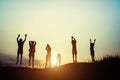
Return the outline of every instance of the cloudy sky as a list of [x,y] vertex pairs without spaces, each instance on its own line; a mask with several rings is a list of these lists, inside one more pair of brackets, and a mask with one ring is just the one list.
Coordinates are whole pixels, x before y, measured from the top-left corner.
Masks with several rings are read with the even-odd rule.
[[18,0],[0,0],[0,53],[3,53],[16,56],[17,48],[17,44],[16,39],[19,33],[20,34],[22,35],[20,37],[24,39],[24,34],[28,34],[27,39],[24,45],[24,57],[28,58],[28,51],[29,47],[28,42],[30,40],[35,40],[37,43],[36,48],[35,59],[42,60],[40,61],[45,61],[46,52],[45,48],[47,43],[51,45],[52,51],[52,57],[56,57],[57,54],[60,53],[62,57],[62,64],[72,62],[72,53],[71,36],[75,37],[77,41],[78,61],[80,62],[84,62],[91,61],[90,53],[89,48],[89,39],[96,39],[95,50],[95,58],[97,59],[101,58],[106,55],[119,55],[120,51],[120,38],[119,34],[120,30],[120,1],[118,0]]

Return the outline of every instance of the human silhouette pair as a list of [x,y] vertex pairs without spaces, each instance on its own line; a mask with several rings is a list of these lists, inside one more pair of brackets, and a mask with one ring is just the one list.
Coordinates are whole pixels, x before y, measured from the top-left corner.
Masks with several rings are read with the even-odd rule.
[[[24,44],[26,40],[27,34],[25,34],[25,39],[23,41],[21,37],[19,40],[20,34],[18,34],[17,41],[18,45],[17,56],[17,60],[16,64],[19,64],[17,63],[22,64],[22,62],[23,50]],[[35,49],[36,43],[35,41],[29,41],[29,48],[30,46],[29,51],[29,67],[31,64],[31,58],[32,60],[32,67],[34,67],[34,58],[35,54],[33,53],[35,53]],[[20,58],[20,63],[19,60],[19,56]]]
[[[72,35],[71,39],[72,47],[72,53],[73,63],[76,63],[77,61],[77,49],[76,44],[76,40]],[[92,43],[92,39],[90,39],[90,51],[92,62],[95,62],[94,55],[95,54],[94,47],[96,40],[97,39],[94,39],[94,43]]]

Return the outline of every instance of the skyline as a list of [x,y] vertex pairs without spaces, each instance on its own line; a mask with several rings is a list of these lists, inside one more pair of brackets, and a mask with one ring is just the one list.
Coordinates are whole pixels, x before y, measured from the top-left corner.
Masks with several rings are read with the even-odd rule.
[[88,1],[89,0],[83,1],[84,0],[72,1],[63,1],[55,0],[57,1],[51,0],[52,1],[47,0],[43,1],[42,0],[38,1],[37,0],[33,1],[18,1],[12,0],[10,1],[6,0],[2,1],[2,0],[0,2],[0,38],[0,53],[5,53],[10,54],[16,56],[17,52],[17,43],[16,39],[19,33],[24,40],[24,35],[27,34],[27,39],[24,45],[24,51],[23,56],[27,58],[28,58],[28,51],[29,47],[28,42],[30,40],[34,40],[37,42],[36,47],[35,59],[45,61],[46,52],[45,48],[48,42],[50,45],[52,49],[52,53],[51,51],[53,57],[56,57],[58,53],[60,53],[62,58],[62,64],[72,62],[72,53],[71,36],[75,37],[77,41],[78,61],[80,62],[84,62],[91,61],[90,53],[89,48],[90,47],[89,43],[89,39],[96,39],[95,50],[95,59],[97,59],[101,58],[106,55],[120,55],[120,49],[119,51],[120,43],[120,35],[119,37],[120,26],[119,21],[120,23],[120,9],[119,11],[120,5],[119,6],[120,2],[119,0],[110,1],[106,0],[101,0],[92,1],[94,0]]

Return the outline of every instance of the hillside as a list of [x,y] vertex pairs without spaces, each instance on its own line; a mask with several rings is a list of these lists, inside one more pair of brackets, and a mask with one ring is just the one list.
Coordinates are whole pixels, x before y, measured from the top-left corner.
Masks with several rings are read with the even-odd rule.
[[112,64],[96,63],[78,63],[74,64],[72,63],[68,63],[70,64],[66,64],[60,67],[45,69],[41,69],[22,67],[1,67],[0,69],[1,77],[0,75],[0,80],[120,80],[120,64]]

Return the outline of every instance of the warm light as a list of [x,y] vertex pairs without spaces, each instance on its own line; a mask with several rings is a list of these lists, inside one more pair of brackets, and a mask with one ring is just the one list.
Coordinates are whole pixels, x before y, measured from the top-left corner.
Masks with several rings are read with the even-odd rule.
[[52,57],[51,62],[53,66],[56,65],[57,61],[58,60],[54,57]]

